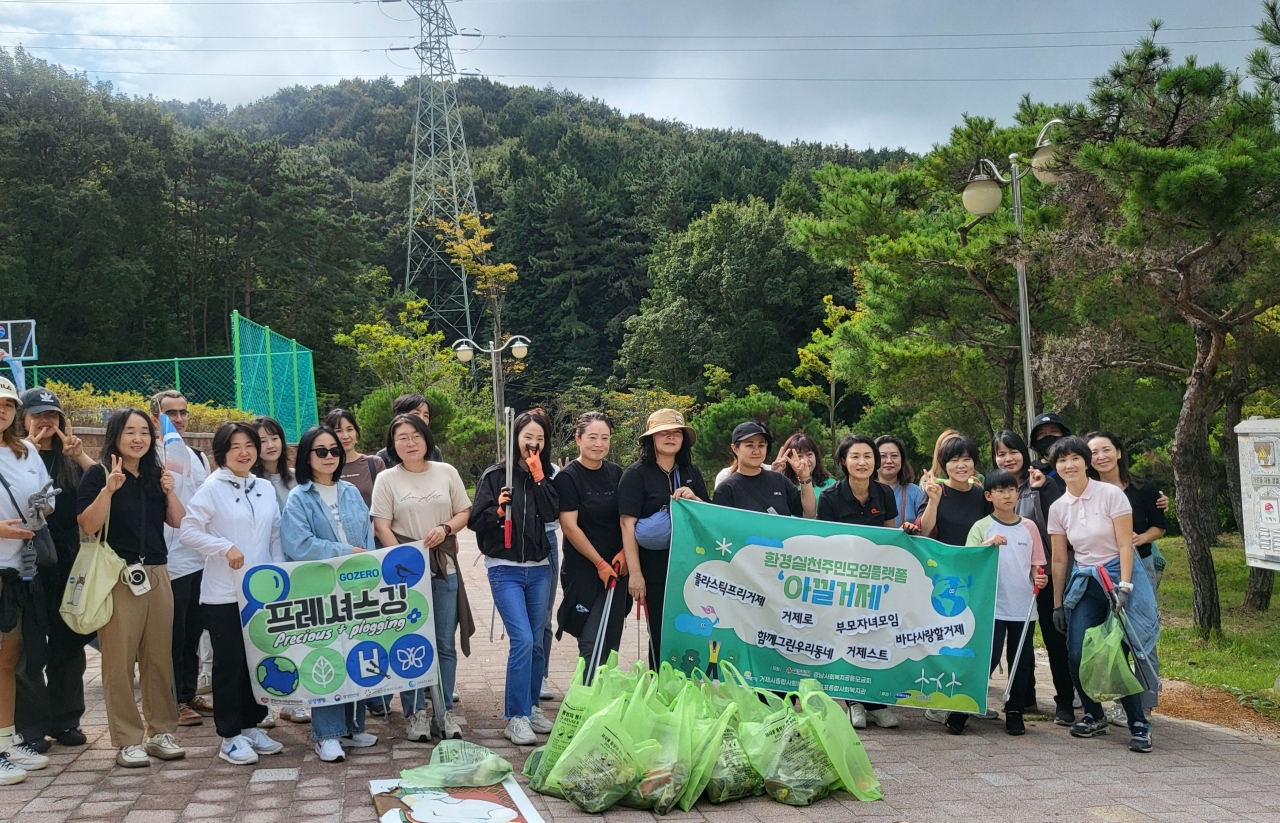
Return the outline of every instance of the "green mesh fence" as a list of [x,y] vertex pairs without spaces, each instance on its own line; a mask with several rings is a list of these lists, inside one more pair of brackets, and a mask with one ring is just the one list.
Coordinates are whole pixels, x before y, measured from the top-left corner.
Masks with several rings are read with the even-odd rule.
[[232,312],[233,354],[223,356],[59,365],[27,364],[27,384],[33,386],[55,381],[78,387],[91,383],[96,391],[138,392],[148,396],[164,389],[178,389],[191,401],[232,407],[278,419],[291,442],[296,442],[302,432],[318,423],[312,351],[292,340]]

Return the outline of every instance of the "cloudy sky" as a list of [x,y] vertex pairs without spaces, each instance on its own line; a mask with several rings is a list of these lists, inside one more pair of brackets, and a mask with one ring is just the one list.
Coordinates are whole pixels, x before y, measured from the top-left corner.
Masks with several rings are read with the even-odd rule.
[[[457,68],[513,84],[554,85],[604,100],[625,113],[641,112],[698,126],[740,128],[785,141],[799,139],[922,150],[943,139],[962,113],[983,114],[1007,122],[1022,93],[1047,101],[1079,100],[1087,93],[1088,79],[1103,71],[1157,16],[1166,23],[1160,36],[1180,59],[1191,54],[1238,69],[1255,43],[1251,28],[1262,16],[1257,0],[1079,0],[999,2],[988,0],[679,0],[459,0],[448,7],[462,36],[453,39]],[[417,38],[417,18],[406,0],[0,0],[0,45],[22,45],[35,55],[113,83],[121,93],[183,99],[209,98],[232,106],[250,102],[284,86],[331,83],[342,77],[416,74],[416,56],[406,50]]]

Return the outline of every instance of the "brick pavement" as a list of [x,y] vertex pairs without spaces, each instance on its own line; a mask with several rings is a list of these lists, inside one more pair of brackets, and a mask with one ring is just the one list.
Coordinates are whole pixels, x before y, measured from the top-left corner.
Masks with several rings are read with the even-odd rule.
[[[1153,754],[1130,754],[1122,732],[1081,742],[1050,722],[1029,722],[1025,737],[1007,737],[1000,722],[974,721],[964,736],[952,737],[914,711],[903,711],[902,729],[869,729],[861,735],[886,795],[884,802],[860,803],[846,796],[829,798],[808,808],[791,808],[764,797],[716,806],[701,801],[689,814],[672,813],[665,819],[733,823],[833,823],[855,820],[871,823],[954,821],[1066,821],[1128,823],[1147,821],[1248,821],[1280,823],[1280,745],[1198,723],[1156,718]],[[90,745],[79,749],[52,748],[50,767],[17,786],[0,788],[0,820],[34,823],[97,821],[104,823],[173,823],[190,820],[277,823],[289,820],[341,823],[376,820],[366,781],[397,776],[399,770],[426,762],[431,748],[404,740],[402,719],[370,719],[369,730],[382,738],[375,748],[351,752],[345,764],[324,764],[313,755],[308,726],[282,722],[272,734],[287,744],[283,754],[263,758],[258,768],[233,766],[216,758],[217,739],[211,722],[180,730],[179,741],[188,749],[187,759],[134,770],[117,768],[106,730],[96,654],[92,654],[85,727]],[[501,712],[506,643],[488,641],[492,598],[470,534],[463,533],[464,571],[478,628],[471,657],[460,660],[458,684],[466,738],[496,750],[519,769],[529,750],[513,747],[502,736]],[[534,804],[549,822],[584,823],[602,817],[585,815],[569,803],[529,793]],[[576,645],[568,637],[554,649],[551,680],[559,695],[572,675]],[[604,823],[638,823],[655,818],[650,812],[616,809],[603,814]],[[629,619],[623,642],[624,653],[635,654],[638,629]],[[1040,659],[1037,681],[1049,683],[1047,667]]]

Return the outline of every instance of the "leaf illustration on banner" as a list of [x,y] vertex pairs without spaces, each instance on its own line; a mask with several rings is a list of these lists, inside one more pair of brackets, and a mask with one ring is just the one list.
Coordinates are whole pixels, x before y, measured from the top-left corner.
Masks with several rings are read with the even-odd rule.
[[336,671],[327,658],[321,656],[317,660],[312,669],[312,677],[316,684],[322,688],[327,687],[333,680],[336,675]]

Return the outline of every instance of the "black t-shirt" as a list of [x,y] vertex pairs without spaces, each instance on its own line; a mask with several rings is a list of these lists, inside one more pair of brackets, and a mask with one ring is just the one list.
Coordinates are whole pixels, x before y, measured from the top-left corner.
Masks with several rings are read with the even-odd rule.
[[[79,541],[79,529],[77,519],[77,507],[76,502],[77,490],[75,486],[63,489],[56,499],[54,510],[47,518],[50,534],[59,553],[60,562],[63,552],[68,551],[74,554],[77,549]],[[58,481],[55,475],[54,463],[55,453],[50,450],[38,451],[46,469],[57,485]],[[83,471],[73,461],[72,476],[78,484]]]
[[773,513],[788,516],[804,516],[798,487],[780,472],[762,470],[755,475],[745,475],[735,471],[723,482],[716,487],[712,502],[718,505],[745,510],[768,513],[771,508]]
[[[561,513],[577,511],[577,524],[596,551],[604,560],[611,560],[622,548],[622,535],[619,518],[618,488],[623,475],[621,466],[606,460],[599,469],[591,470],[575,459],[558,473],[553,480],[559,499]],[[564,553],[565,568],[580,565],[594,574],[594,568],[576,549]]]
[[[1168,521],[1166,515],[1156,506],[1159,496],[1159,490],[1154,483],[1133,478],[1124,492],[1130,503],[1133,510],[1133,530],[1135,534],[1140,534],[1153,527],[1168,529]],[[1151,556],[1153,544],[1147,543],[1136,546],[1139,556],[1145,558]]]
[[898,509],[892,490],[886,485],[874,480],[870,481],[868,500],[864,503],[856,498],[847,479],[842,480],[823,491],[818,500],[818,519],[849,524],[884,527],[886,521],[894,520],[898,515]]
[[[167,561],[167,550],[164,532],[166,509],[166,497],[157,484],[148,489],[139,478],[125,469],[125,483],[111,496],[110,519],[106,539],[114,551],[128,563],[137,562],[141,554],[145,565],[164,565]],[[107,470],[99,463],[86,471],[77,489],[77,511],[82,513],[92,504],[106,484]]]
[[936,539],[949,545],[962,546],[966,544],[969,532],[975,523],[993,511],[991,504],[986,500],[982,487],[976,484],[971,485],[967,491],[958,491],[944,484],[943,491],[937,508],[936,525],[937,532]]
[[669,475],[655,463],[644,463],[638,460],[624,471],[618,487],[618,502],[619,514],[643,519],[653,515],[669,504],[676,485],[689,487],[700,500],[708,501],[710,497],[700,471],[692,464],[686,467],[677,467],[680,480],[679,485],[675,482],[676,470]]

